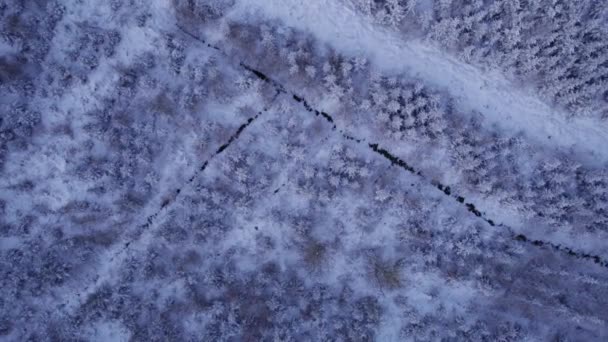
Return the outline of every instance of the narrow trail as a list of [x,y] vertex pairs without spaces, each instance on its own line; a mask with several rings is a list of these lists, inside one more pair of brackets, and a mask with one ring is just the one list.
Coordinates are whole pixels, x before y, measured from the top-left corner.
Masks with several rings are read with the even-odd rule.
[[[128,252],[132,250],[145,248],[154,237],[153,235],[156,230],[154,226],[160,220],[169,212],[170,208],[177,200],[184,189],[192,184],[200,174],[204,172],[211,161],[221,154],[232,144],[238,139],[245,129],[255,122],[255,120],[268,111],[269,107],[265,108],[239,126],[237,130],[231,135],[227,142],[218,147],[215,153],[213,154],[197,168],[192,176],[182,186],[171,191],[164,196],[165,200],[161,202],[159,208],[145,219],[145,223],[138,226],[134,234],[124,242],[112,249],[106,252],[102,259],[106,259],[107,262],[102,263],[102,267],[95,273],[94,280],[81,290],[75,293],[75,297],[69,298],[62,301],[62,307],[73,308],[81,304],[92,293],[106,282],[112,280],[112,275],[115,270],[119,269],[128,256]],[[278,91],[270,101],[269,104],[273,103],[281,92]]]
[[[346,140],[354,141],[359,144],[364,144],[375,153],[391,162],[391,165],[396,166],[420,178],[421,182],[431,185],[464,207],[469,212],[484,221],[491,226],[508,230],[512,241],[550,250],[572,257],[592,262],[608,269],[608,261],[599,256],[575,250],[569,247],[547,241],[532,239],[521,233],[516,233],[513,228],[505,224],[498,222],[479,210],[475,204],[471,202],[467,202],[465,198],[453,192],[449,186],[428,178],[411,164],[401,159],[376,143],[357,138],[345,129],[338,128],[331,114],[313,107],[302,95],[288,89],[285,85],[280,83],[270,76],[240,61],[239,65],[254,75],[262,81],[274,86],[277,94],[287,94],[295,101],[299,103],[309,112],[324,119],[328,124],[332,125],[332,129],[339,134]],[[178,26],[179,30],[200,42],[221,52],[222,49],[191,33],[182,27]]]
[[227,18],[242,19],[258,14],[267,18],[285,21],[291,26],[310,33],[318,40],[335,48],[339,51],[350,55],[370,57],[370,62],[380,71],[390,73],[408,73],[435,87],[448,91],[456,100],[456,104],[463,113],[479,112],[485,117],[487,125],[495,125],[516,134],[522,132],[533,142],[546,146],[574,152],[580,161],[592,166],[601,166],[608,162],[608,124],[589,118],[568,118],[568,114],[548,105],[532,94],[536,91],[512,83],[498,71],[484,71],[462,62],[428,43],[416,39],[406,40],[395,31],[378,25],[358,13],[351,2],[336,0],[239,0]]

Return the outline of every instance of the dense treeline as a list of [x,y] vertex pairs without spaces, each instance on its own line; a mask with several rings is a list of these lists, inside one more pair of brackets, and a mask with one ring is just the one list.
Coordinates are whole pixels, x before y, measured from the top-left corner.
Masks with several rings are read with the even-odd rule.
[[[418,0],[353,0],[359,9],[372,16],[379,22],[398,27],[406,33],[421,32],[445,48],[455,52],[465,60],[489,67],[498,67],[526,83],[531,82],[544,97],[566,107],[574,115],[589,115],[608,119],[608,6],[605,2],[590,0],[581,1],[553,0],[477,0],[473,1],[447,0],[422,1]],[[415,21],[419,26],[411,24]]]

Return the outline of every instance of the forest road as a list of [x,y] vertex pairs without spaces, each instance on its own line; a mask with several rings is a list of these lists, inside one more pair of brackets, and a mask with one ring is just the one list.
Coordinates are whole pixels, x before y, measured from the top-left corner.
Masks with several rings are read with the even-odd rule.
[[430,43],[419,39],[406,39],[395,30],[381,25],[358,11],[349,0],[238,0],[228,17],[241,18],[256,14],[271,19],[287,21],[294,28],[312,33],[319,40],[348,55],[365,57],[377,69],[388,74],[406,73],[422,80],[426,84],[448,92],[455,98],[457,108],[464,113],[481,113],[487,126],[496,126],[515,134],[522,133],[533,143],[574,154],[579,162],[592,166],[603,166],[608,160],[608,124],[592,118],[570,118],[568,113],[552,107],[539,98],[532,87],[516,84],[496,70],[483,70],[461,61]]

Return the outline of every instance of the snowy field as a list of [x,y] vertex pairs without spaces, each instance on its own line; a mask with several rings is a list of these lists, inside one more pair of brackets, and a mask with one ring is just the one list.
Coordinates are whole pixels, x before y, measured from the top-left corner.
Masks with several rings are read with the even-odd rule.
[[607,341],[608,329],[608,3],[591,0],[190,0],[34,1],[0,0],[0,341]]

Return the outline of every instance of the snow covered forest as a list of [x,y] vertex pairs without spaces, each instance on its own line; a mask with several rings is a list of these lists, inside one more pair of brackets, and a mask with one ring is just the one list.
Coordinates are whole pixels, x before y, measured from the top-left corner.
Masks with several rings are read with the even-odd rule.
[[0,0],[0,341],[608,341],[608,1],[585,0]]

